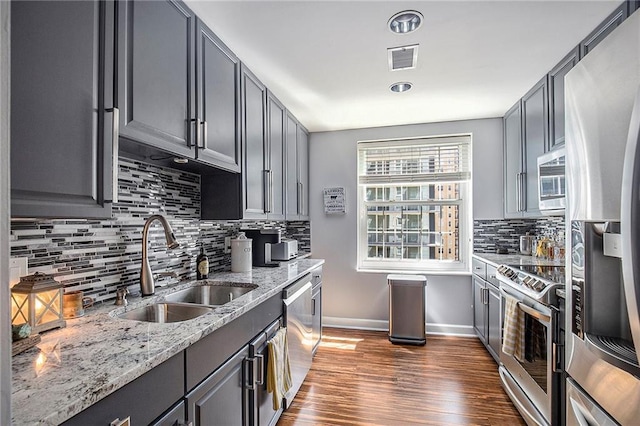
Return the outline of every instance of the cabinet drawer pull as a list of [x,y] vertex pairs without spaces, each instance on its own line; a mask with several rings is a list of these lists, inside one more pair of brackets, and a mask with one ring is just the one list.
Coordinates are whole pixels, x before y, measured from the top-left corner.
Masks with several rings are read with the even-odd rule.
[[118,418],[114,419],[116,420],[111,421],[110,426],[131,426],[130,416],[129,416],[122,420],[121,420]]
[[264,385],[265,383],[265,376],[264,359],[264,355],[260,354],[259,354],[255,356],[255,359],[257,363],[258,369],[257,379],[256,384],[260,386]]

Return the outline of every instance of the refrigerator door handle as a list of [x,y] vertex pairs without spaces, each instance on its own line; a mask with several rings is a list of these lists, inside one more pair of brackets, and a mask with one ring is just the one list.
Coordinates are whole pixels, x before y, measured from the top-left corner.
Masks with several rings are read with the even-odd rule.
[[640,251],[640,222],[638,218],[640,211],[640,162],[638,158],[640,146],[640,88],[636,95],[631,117],[625,153],[622,177],[621,204],[621,214],[622,272],[625,297],[632,337],[636,349],[640,347],[640,266],[637,261]]

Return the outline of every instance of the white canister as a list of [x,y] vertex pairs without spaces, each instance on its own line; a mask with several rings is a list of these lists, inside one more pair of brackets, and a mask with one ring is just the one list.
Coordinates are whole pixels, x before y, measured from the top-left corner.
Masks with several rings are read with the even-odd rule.
[[231,240],[231,272],[249,272],[252,268],[252,240],[247,238],[244,232],[239,232],[236,238]]

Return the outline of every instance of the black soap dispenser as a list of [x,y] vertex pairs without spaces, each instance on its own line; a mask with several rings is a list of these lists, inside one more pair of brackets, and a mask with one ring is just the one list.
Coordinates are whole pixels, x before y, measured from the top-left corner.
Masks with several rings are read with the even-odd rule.
[[196,259],[196,280],[203,280],[208,278],[209,268],[209,261],[207,256],[204,252],[204,248],[202,244],[201,245],[200,252]]

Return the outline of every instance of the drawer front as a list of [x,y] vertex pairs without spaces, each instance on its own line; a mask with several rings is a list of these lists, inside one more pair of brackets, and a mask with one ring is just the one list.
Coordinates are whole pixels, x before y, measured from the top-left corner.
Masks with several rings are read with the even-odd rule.
[[495,287],[499,287],[499,281],[497,277],[497,269],[494,265],[486,264],[486,280],[490,283],[494,285]]
[[473,274],[478,276],[486,280],[487,278],[487,264],[484,262],[476,258],[472,258],[472,270]]

